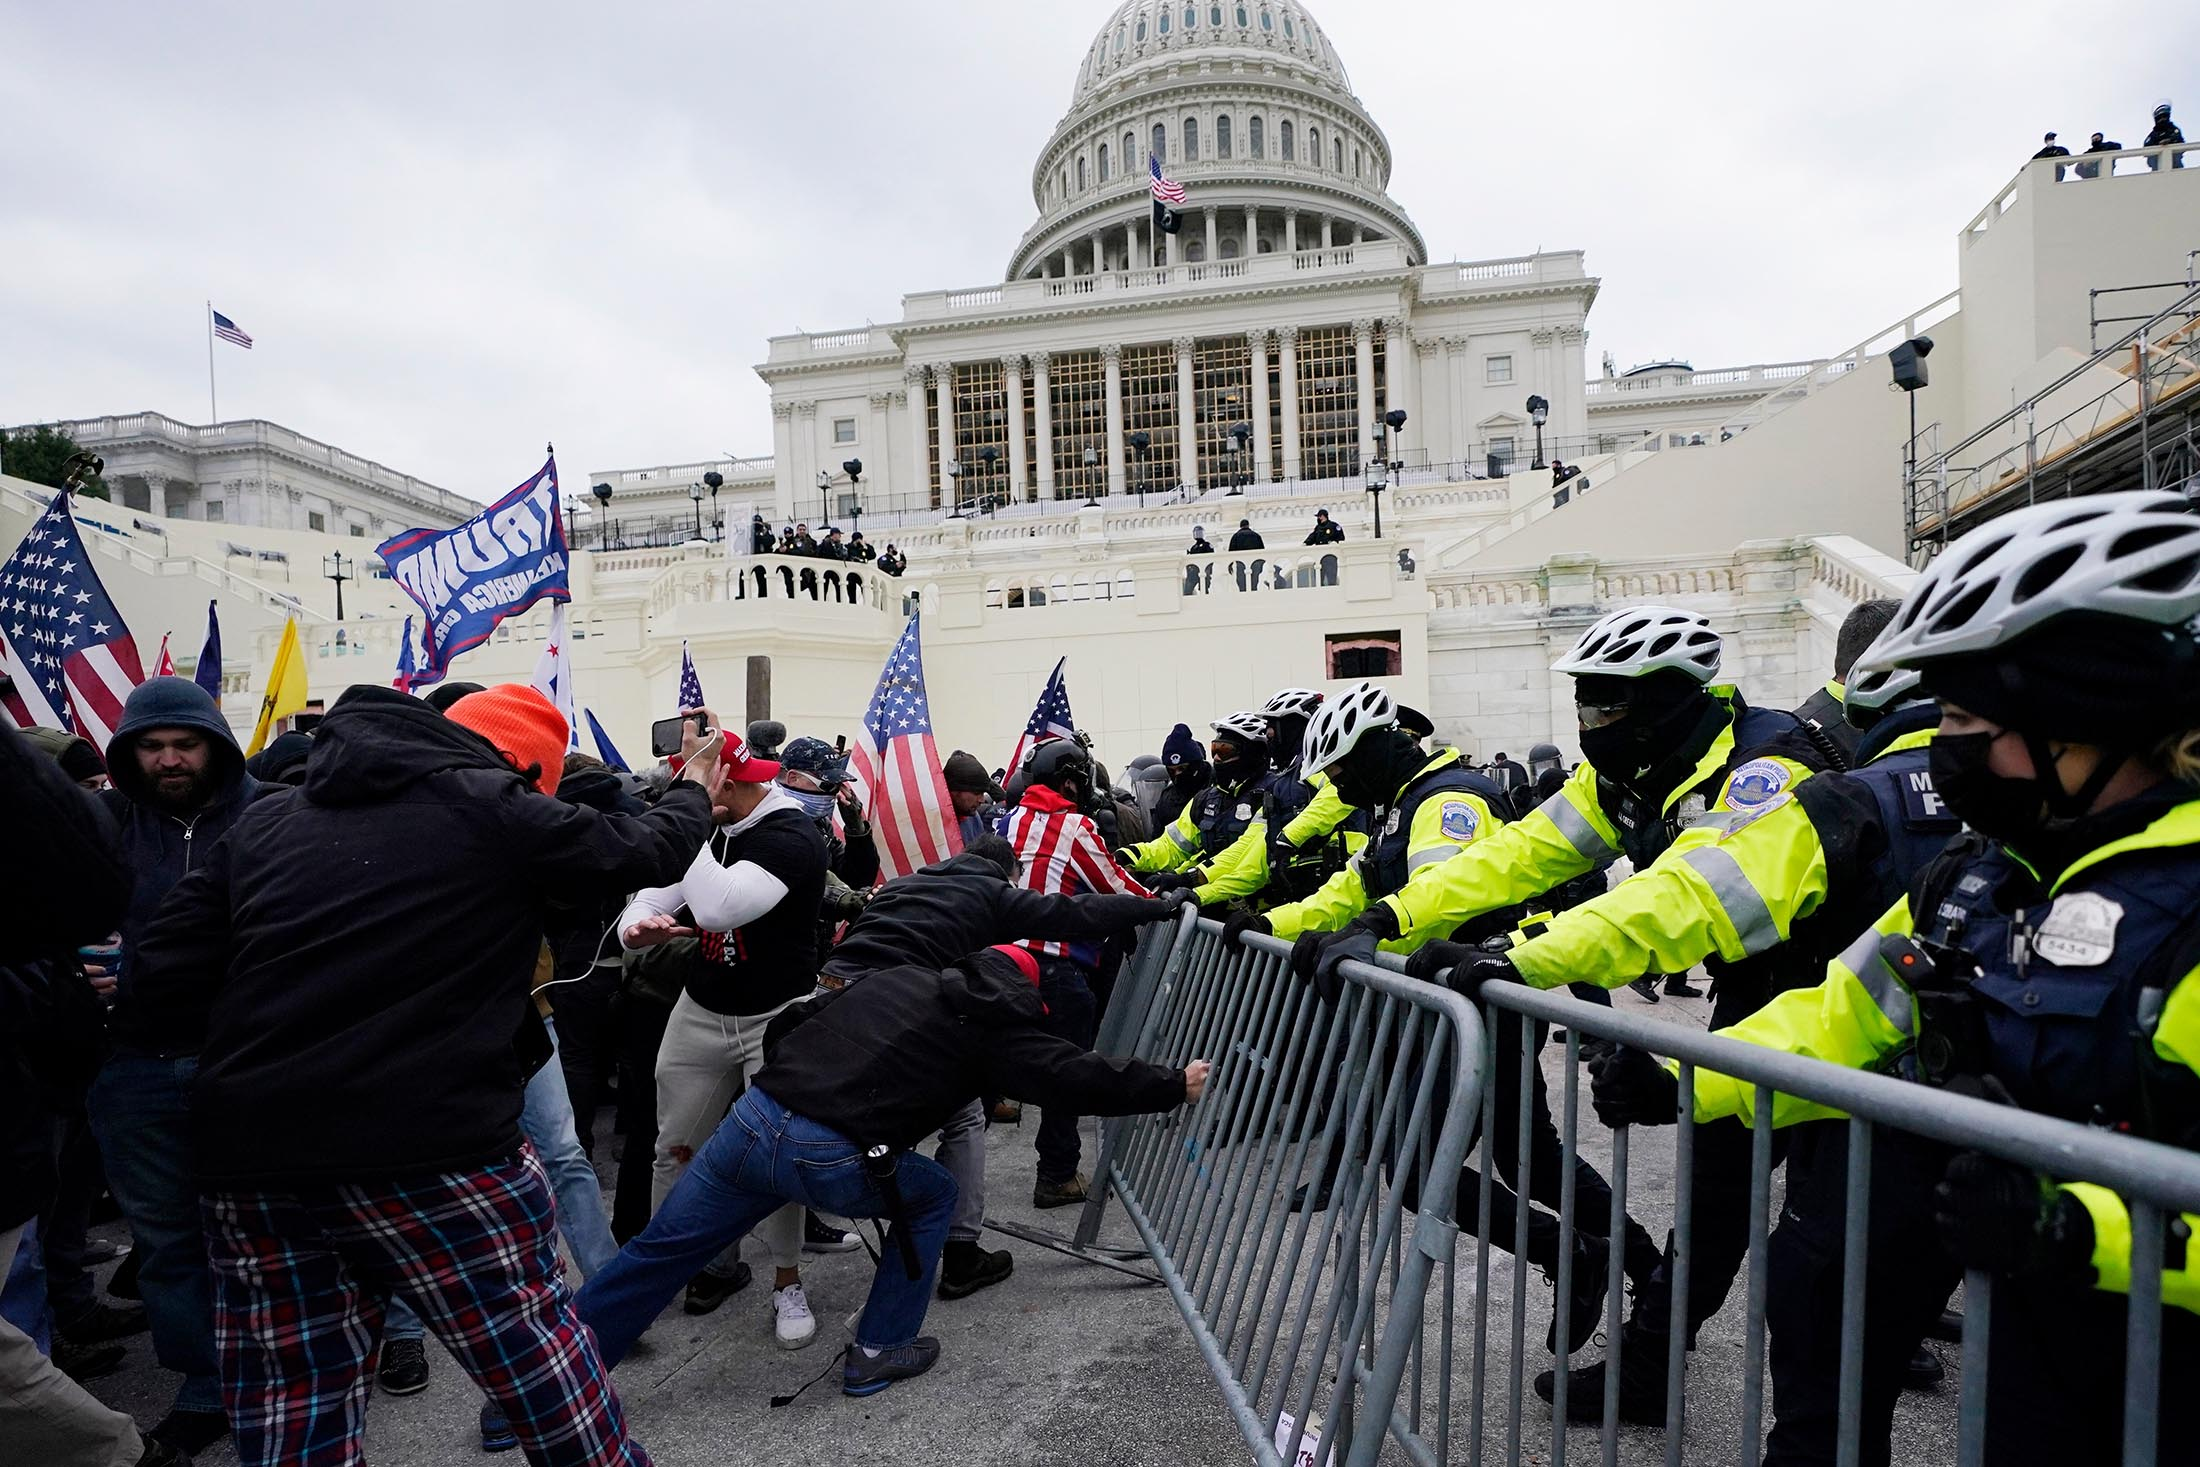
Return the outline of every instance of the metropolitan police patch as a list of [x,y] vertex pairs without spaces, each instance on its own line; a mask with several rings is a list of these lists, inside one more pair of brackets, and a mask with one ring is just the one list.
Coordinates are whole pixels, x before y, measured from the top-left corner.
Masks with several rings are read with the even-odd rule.
[[1472,840],[1480,819],[1472,805],[1463,801],[1447,801],[1441,810],[1441,832],[1447,838],[1458,841]]
[[1792,771],[1780,762],[1770,759],[1757,759],[1746,763],[1733,773],[1723,798],[1730,807],[1737,810],[1749,810],[1764,804],[1780,794],[1792,778]]

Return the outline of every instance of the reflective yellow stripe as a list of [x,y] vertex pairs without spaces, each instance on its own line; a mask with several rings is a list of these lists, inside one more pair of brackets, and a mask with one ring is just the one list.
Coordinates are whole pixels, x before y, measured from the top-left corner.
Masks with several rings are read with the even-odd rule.
[[1465,848],[1457,845],[1447,844],[1421,850],[1410,855],[1408,861],[1408,871],[1416,870],[1424,866],[1448,859]]
[[1593,863],[1616,856],[1618,852],[1562,792],[1548,800],[1539,808],[1583,859]]
[[1172,825],[1166,833],[1181,851],[1188,853],[1198,849],[1199,842],[1187,837]]
[[1915,1037],[1914,1005],[1910,994],[1880,953],[1882,935],[1876,927],[1863,932],[1836,960],[1853,975],[1890,1023],[1900,1034]]
[[1730,853],[1716,846],[1699,846],[1686,851],[1680,858],[1708,883],[1735,929],[1745,953],[1754,955],[1780,943],[1783,939],[1767,903]]

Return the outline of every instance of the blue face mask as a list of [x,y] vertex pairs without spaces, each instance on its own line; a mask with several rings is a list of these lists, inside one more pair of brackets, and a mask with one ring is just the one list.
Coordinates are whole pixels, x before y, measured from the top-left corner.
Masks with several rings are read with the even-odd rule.
[[829,821],[837,804],[832,794],[802,790],[782,785],[782,791],[801,806],[813,819],[822,823]]

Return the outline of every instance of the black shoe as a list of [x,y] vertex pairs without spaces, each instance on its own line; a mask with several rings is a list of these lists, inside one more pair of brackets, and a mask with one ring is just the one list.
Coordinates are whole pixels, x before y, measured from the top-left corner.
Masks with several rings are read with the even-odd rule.
[[111,1374],[119,1368],[127,1356],[127,1348],[118,1343],[109,1342],[87,1345],[74,1345],[64,1337],[56,1336],[53,1341],[51,1359],[56,1367],[79,1384]]
[[1579,1047],[1580,1060],[1585,1065],[1596,1063],[1612,1054],[1618,1047],[1617,1043],[1610,1039],[1585,1033],[1581,1037]]
[[804,1208],[804,1237],[802,1247],[803,1252],[822,1254],[834,1254],[854,1251],[861,1246],[861,1239],[854,1233],[825,1222],[816,1213]]
[[89,1310],[65,1323],[58,1324],[59,1332],[77,1345],[90,1345],[126,1338],[150,1329],[143,1304],[118,1305],[95,1301]]
[[192,1467],[192,1459],[172,1446],[148,1435],[142,1438],[144,1446],[140,1456],[136,1459],[134,1467]]
[[1663,987],[1663,993],[1667,996],[1694,999],[1703,998],[1703,991],[1690,984],[1685,974],[1675,974],[1666,976]]
[[385,1339],[376,1378],[378,1387],[386,1395],[395,1397],[415,1394],[425,1389],[429,1379],[429,1367],[422,1338]]
[[1964,1317],[1960,1310],[1943,1310],[1936,1322],[1927,1329],[1927,1338],[1949,1343],[1961,1343]]
[[1946,1367],[1937,1353],[1921,1342],[1904,1369],[1904,1389],[1918,1391],[1932,1391],[1945,1380]]
[[492,1455],[518,1448],[519,1441],[509,1419],[493,1401],[484,1401],[479,1413],[479,1427],[481,1450]]
[[686,1314],[697,1316],[711,1314],[730,1297],[748,1286],[753,1278],[753,1269],[744,1261],[740,1261],[731,1275],[721,1275],[707,1268],[692,1278],[687,1286],[683,1307]]
[[923,1374],[936,1364],[940,1351],[938,1339],[921,1336],[910,1345],[883,1351],[878,1356],[867,1356],[860,1346],[850,1346],[846,1353],[843,1366],[843,1393],[850,1396],[867,1396],[886,1389],[896,1381]]
[[141,1297],[138,1281],[139,1255],[133,1248],[122,1260],[104,1291],[112,1298],[135,1301]]
[[230,1423],[222,1411],[187,1410],[179,1408],[171,1411],[147,1433],[148,1438],[158,1439],[188,1457],[197,1455],[230,1435]]
[[1022,1110],[1020,1102],[1013,1100],[1003,1099],[993,1103],[989,1109],[987,1117],[989,1125],[1020,1125]]
[[938,1293],[943,1300],[963,1298],[1008,1278],[1013,1271],[1013,1256],[1005,1250],[987,1251],[974,1241],[951,1241],[946,1244],[939,1273]]
[[[1569,1307],[1568,1354],[1590,1342],[1598,1326],[1605,1305],[1609,1275],[1610,1247],[1605,1240],[1577,1234],[1574,1240],[1572,1291]],[[1556,1299],[1546,1338],[1546,1350],[1555,1356],[1558,1352]],[[1556,1287],[1556,1270],[1545,1270],[1546,1278]]]
[[1064,1181],[1051,1182],[1042,1178],[1036,1181],[1033,1196],[1033,1207],[1043,1209],[1083,1204],[1088,1198],[1088,1178],[1080,1173]]
[[[1623,1341],[1618,1415],[1623,1422],[1662,1428],[1667,1420],[1663,1349],[1637,1348],[1640,1337],[1628,1336]],[[1603,1418],[1606,1369],[1604,1360],[1569,1370],[1567,1417],[1571,1424],[1598,1424]],[[1540,1372],[1532,1384],[1537,1396],[1548,1403],[1555,1396],[1555,1371]]]
[[1649,974],[1628,983],[1627,987],[1639,996],[1653,1004],[1661,1001],[1657,978]]

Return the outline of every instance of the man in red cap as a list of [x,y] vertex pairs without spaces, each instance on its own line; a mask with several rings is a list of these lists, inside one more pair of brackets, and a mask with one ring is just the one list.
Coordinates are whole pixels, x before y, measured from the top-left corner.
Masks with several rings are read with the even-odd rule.
[[913,1150],[976,1095],[1008,1092],[1093,1115],[1159,1112],[1201,1097],[1210,1066],[1196,1058],[1180,1069],[1139,1060],[1106,1058],[1043,1031],[1038,959],[1021,945],[983,949],[943,969],[913,965],[884,969],[805,1003],[776,1024],[767,1061],[642,1233],[584,1285],[577,1304],[607,1362],[616,1364],[693,1270],[783,1206],[805,1204],[838,1217],[889,1219],[893,1230],[842,1368],[843,1393],[863,1397],[929,1369],[940,1353],[937,1339],[920,1336],[956,1197],[956,1183],[944,1168]]
[[[658,1118],[651,1205],[658,1209],[762,1063],[765,1026],[781,1009],[811,994],[817,973],[817,916],[830,859],[823,835],[806,809],[777,783],[780,764],[753,756],[739,736],[727,729],[721,779],[712,792],[717,832],[697,844],[685,869],[673,882],[639,890],[615,923],[624,950],[633,951],[684,938],[699,938],[697,958],[685,966],[681,995],[666,1025],[655,1065]],[[802,1210],[789,1206],[757,1229],[775,1270],[772,1306],[774,1341],[795,1350],[814,1340],[816,1325],[799,1273],[803,1236]],[[685,1307],[690,1314],[709,1314],[746,1283],[736,1249],[691,1280]],[[706,709],[696,709],[690,727],[716,728],[719,720]]]
[[532,1463],[573,1467],[645,1464],[598,1354],[574,1315],[557,1254],[551,1188],[519,1125],[525,1076],[551,1052],[528,994],[550,901],[582,901],[677,876],[709,834],[718,744],[703,744],[653,810],[618,816],[552,799],[568,736],[564,720],[538,691],[510,685],[470,695],[469,727],[394,689],[352,688],[317,730],[301,784],[254,803],[176,885],[130,956],[134,1000],[164,1032],[203,1039],[189,1119],[215,1293],[214,1327],[223,1396],[244,1467],[360,1458],[369,1361],[391,1298],[402,1294],[512,1424]]

